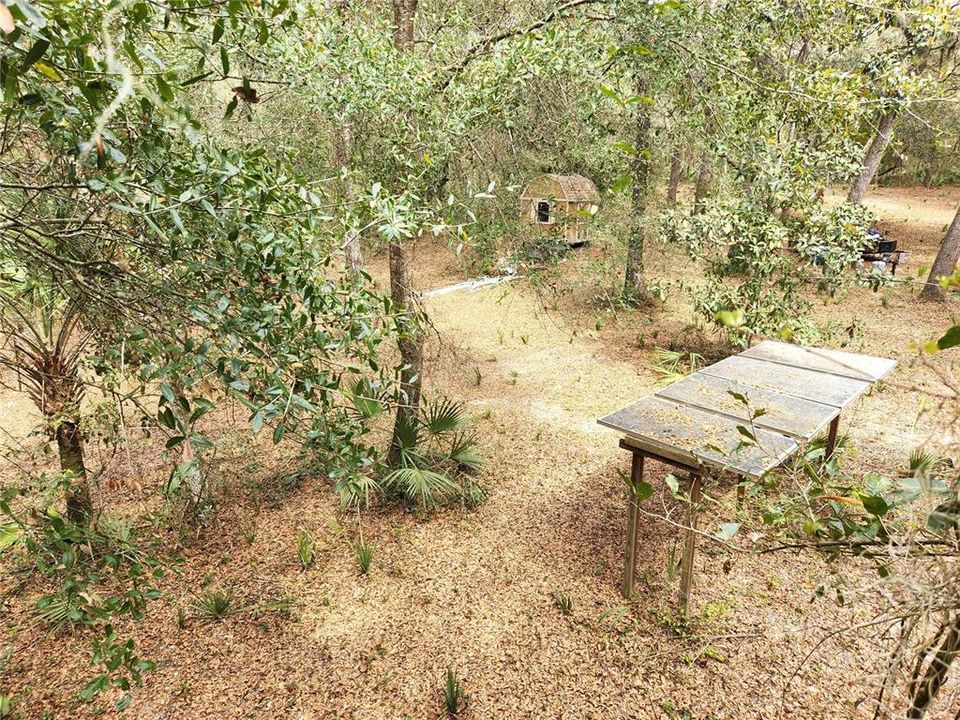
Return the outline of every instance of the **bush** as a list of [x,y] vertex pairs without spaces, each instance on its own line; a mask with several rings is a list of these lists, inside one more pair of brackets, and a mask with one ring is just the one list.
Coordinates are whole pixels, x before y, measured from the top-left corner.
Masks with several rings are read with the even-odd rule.
[[469,422],[462,403],[443,398],[436,398],[424,407],[415,419],[402,426],[397,436],[400,453],[399,466],[389,472],[383,479],[383,488],[423,508],[433,508],[459,499],[469,506],[482,501],[483,493],[470,476],[478,470],[481,462],[474,437],[467,432]]
[[[660,228],[668,241],[681,245],[694,257],[706,261],[706,282],[692,291],[696,311],[720,330],[734,346],[745,346],[752,335],[773,336],[809,341],[816,340],[816,331],[810,319],[811,303],[801,294],[805,286],[813,284],[817,290],[833,295],[842,287],[859,279],[851,268],[860,257],[865,233],[871,217],[869,211],[858,205],[842,204],[828,209],[821,199],[813,201],[802,211],[776,213],[757,198],[736,198],[715,202],[703,213],[691,216],[678,211],[665,213]],[[863,278],[872,285],[876,284],[873,278]]]
[[47,484],[48,494],[42,494],[39,505],[32,505],[29,498],[10,488],[0,496],[0,552],[9,553],[13,562],[36,573],[43,581],[46,590],[34,603],[35,618],[55,631],[64,627],[86,626],[100,630],[92,637],[93,662],[104,669],[85,684],[79,695],[83,701],[90,702],[108,689],[117,688],[124,692],[116,704],[117,710],[123,710],[131,703],[130,688],[141,683],[143,674],[154,667],[153,663],[136,655],[134,640],[121,638],[114,628],[142,618],[150,601],[160,597],[160,591],[150,585],[164,573],[162,564],[133,529],[133,524],[119,520],[101,519],[99,526],[75,524],[61,516],[54,501],[62,479],[57,477]]

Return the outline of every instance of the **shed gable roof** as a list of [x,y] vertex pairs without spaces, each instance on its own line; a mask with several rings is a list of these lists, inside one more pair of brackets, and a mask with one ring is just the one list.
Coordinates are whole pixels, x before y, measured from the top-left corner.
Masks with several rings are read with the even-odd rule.
[[557,189],[559,199],[571,202],[586,202],[595,203],[599,202],[599,195],[593,182],[581,175],[571,175],[545,174],[530,182],[524,190],[522,197],[527,198],[531,197],[530,189],[538,185],[542,185],[545,179]]

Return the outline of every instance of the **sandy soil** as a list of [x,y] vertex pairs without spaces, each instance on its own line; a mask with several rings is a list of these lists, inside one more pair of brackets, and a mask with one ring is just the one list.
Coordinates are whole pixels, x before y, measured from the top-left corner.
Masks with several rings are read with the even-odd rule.
[[[257,507],[228,505],[202,540],[187,547],[181,573],[164,581],[165,597],[136,630],[141,655],[160,661],[125,716],[132,718],[440,718],[445,669],[454,668],[470,698],[470,718],[871,718],[873,687],[863,683],[883,659],[883,642],[866,631],[839,635],[818,646],[830,630],[870,618],[870,606],[813,598],[818,585],[831,583],[829,569],[817,558],[795,555],[759,556],[705,540],[697,557],[692,621],[680,626],[675,606],[677,580],[667,575],[667,559],[679,541],[682,510],[659,482],[670,469],[652,462],[647,477],[658,489],[642,522],[637,599],[627,602],[618,593],[624,541],[625,500],[618,472],[629,466],[614,433],[598,426],[595,419],[654,389],[650,348],[680,336],[692,317],[682,294],[673,292],[662,309],[615,316],[596,302],[588,282],[573,282],[557,304],[520,282],[430,299],[427,309],[442,338],[432,342],[428,386],[469,403],[487,460],[480,479],[491,490],[488,502],[475,511],[449,511],[427,516],[391,508],[363,513],[363,536],[377,547],[369,576],[360,575],[344,534],[356,532],[357,518],[340,512],[325,480],[315,477]],[[921,408],[911,386],[932,382],[930,373],[916,363],[915,346],[945,328],[956,309],[918,303],[915,285],[905,284],[876,294],[860,289],[817,311],[821,322],[847,323],[860,316],[864,330],[856,348],[901,360],[885,391],[866,396],[843,420],[853,443],[846,460],[892,473],[915,446],[942,440],[942,418]],[[86,639],[21,626],[26,600],[15,596],[3,605],[4,635],[0,685],[17,699],[22,717],[88,718],[91,709],[71,699],[89,670]],[[942,225],[952,216],[960,191],[880,190],[873,201],[903,244],[913,251],[912,269],[931,260]],[[253,465],[246,441],[238,441],[219,458],[233,473],[226,490],[261,484],[293,461],[264,446]],[[460,279],[452,254],[435,245],[418,249],[418,287],[435,287]],[[244,612],[212,624],[198,617],[191,604],[204,587],[232,589]],[[736,515],[730,486],[714,484],[701,526],[708,534]],[[298,567],[296,533],[300,526],[312,531],[320,544],[317,564],[305,572]],[[675,256],[654,247],[650,259],[651,275],[675,276],[685,269]],[[597,246],[570,262],[567,278],[588,278]],[[951,717],[957,711],[955,685],[931,717]],[[756,502],[740,518],[748,531],[761,529]],[[557,609],[557,593],[573,600],[570,616]],[[869,580],[873,572],[849,563],[844,570]],[[280,610],[263,604],[285,599]],[[956,357],[937,359],[956,368]]]

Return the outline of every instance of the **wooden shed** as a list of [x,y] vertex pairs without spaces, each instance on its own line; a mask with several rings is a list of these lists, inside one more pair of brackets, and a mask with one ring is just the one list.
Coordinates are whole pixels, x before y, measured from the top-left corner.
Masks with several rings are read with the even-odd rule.
[[593,182],[581,175],[544,174],[536,178],[528,184],[521,195],[521,216],[531,224],[550,232],[560,231],[568,244],[575,246],[584,244],[588,239],[587,221],[599,203],[599,195]]

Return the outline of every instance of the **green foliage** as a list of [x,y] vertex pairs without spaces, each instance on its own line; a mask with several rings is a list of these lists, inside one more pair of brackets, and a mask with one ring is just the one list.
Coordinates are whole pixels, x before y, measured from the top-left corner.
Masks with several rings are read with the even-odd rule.
[[63,291],[54,277],[48,273],[33,273],[0,254],[0,325],[8,338],[0,357],[0,363],[18,373],[19,385],[45,417],[49,431],[54,431],[63,419],[78,419],[83,387],[80,377],[81,361],[85,346],[90,342],[90,336],[81,326],[82,309],[78,303]]
[[[516,189],[532,174],[561,168],[593,176],[611,197],[646,193],[633,176],[644,160],[655,166],[664,150],[685,146],[716,161],[718,194],[703,215],[669,214],[663,233],[707,266],[707,278],[692,289],[698,313],[736,344],[758,333],[812,340],[805,287],[835,294],[848,282],[868,217],[860,207],[824,204],[816,193],[851,176],[876,115],[940,92],[931,52],[950,43],[956,20],[944,9],[827,1],[815,4],[620,2],[598,14],[579,3],[476,9],[455,3],[443,12],[423,11],[415,50],[397,48],[390,16],[375,4],[349,3],[320,7],[280,0],[129,2],[18,0],[5,6],[15,27],[0,36],[4,163],[0,167],[0,204],[5,218],[0,253],[0,325],[13,339],[0,362],[18,370],[50,431],[76,419],[87,382],[143,413],[144,428],[161,434],[172,459],[164,497],[209,510],[202,469],[218,442],[215,411],[228,399],[243,405],[251,434],[311,449],[345,505],[360,506],[382,491],[427,509],[456,501],[475,508],[487,495],[474,477],[481,460],[462,405],[442,398],[426,403],[396,433],[400,462],[383,473],[367,430],[404,396],[379,354],[384,341],[423,326],[377,292],[366,275],[339,270],[343,234],[369,229],[375,246],[433,235],[473,257],[476,268],[496,270],[500,253],[533,265],[554,265],[568,255],[562,239],[522,229],[515,213]],[[88,528],[62,519],[52,497],[83,478],[81,473],[49,481],[49,498],[28,516],[26,499],[3,495],[0,550],[37,574],[45,589],[35,604],[36,620],[53,628],[96,625],[94,662],[105,669],[81,693],[87,701],[114,687],[122,690],[121,711],[149,665],[114,631],[145,612],[160,564],[129,524],[104,519]],[[764,515],[778,528],[802,527],[824,539],[890,539],[907,494],[935,495],[925,529],[941,538],[956,528],[956,497],[941,463],[918,455],[903,478],[853,481],[814,444],[800,466],[817,494],[807,505],[776,502]],[[210,620],[236,613],[231,594],[210,591],[197,598],[196,611]],[[701,363],[697,355],[660,355],[661,374],[673,380]],[[625,137],[647,110],[658,118],[654,148]],[[301,528],[297,553],[304,569],[316,561],[315,540]],[[374,551],[360,536],[351,546],[362,573],[368,572]],[[448,711],[459,712],[464,696],[448,670]],[[935,345],[941,351],[958,345],[953,328]],[[628,218],[631,225],[653,228],[653,216]],[[630,489],[642,501],[653,489],[640,482]],[[860,280],[875,287],[886,279],[873,274]]]
[[510,263],[528,269],[528,274],[534,272],[545,273],[563,261],[572,251],[562,231],[563,227],[562,223],[557,223],[547,232],[540,232],[536,229],[525,229],[517,233],[518,240],[516,248],[511,251]]
[[432,436],[439,436],[461,430],[465,427],[466,423],[462,404],[453,401],[448,398],[440,397],[427,405],[423,413],[422,426],[425,432]]
[[369,505],[370,498],[382,489],[381,484],[371,475],[360,472],[343,473],[336,481],[334,488],[339,498],[340,504],[344,508],[364,506]]
[[659,376],[657,386],[665,386],[673,383],[700,369],[704,362],[704,357],[692,351],[676,350],[665,348],[658,348],[654,351],[655,363],[651,369]]
[[558,591],[554,593],[554,603],[556,607],[564,616],[568,616],[572,614],[573,604],[572,598],[568,595]]
[[311,533],[302,527],[297,530],[297,537],[298,555],[302,569],[306,570],[315,564],[317,553],[316,543]]
[[478,508],[487,501],[489,494],[488,490],[472,477],[468,475],[460,479],[461,492],[460,490],[460,500],[464,508],[471,510]]
[[235,607],[233,591],[208,590],[200,593],[194,600],[193,607],[200,617],[212,621],[218,621],[235,614],[239,610]]
[[456,675],[452,669],[448,668],[446,672],[446,678],[444,686],[444,708],[448,717],[453,718],[459,717],[466,710],[469,700],[469,696],[465,694]]
[[155,663],[141,659],[134,654],[134,640],[121,641],[111,626],[107,624],[102,638],[93,638],[93,664],[103,664],[108,670],[98,675],[85,685],[79,696],[85,702],[91,702],[99,694],[108,690],[112,687],[118,688],[125,693],[115,704],[117,710],[122,712],[128,708],[132,701],[132,697],[129,692],[134,685],[139,686],[142,682],[143,673],[155,668]]
[[[191,1],[167,7],[141,2],[123,7],[85,0],[71,4],[45,1],[15,5],[16,31],[3,37],[4,143],[22,149],[4,165],[0,200],[17,218],[0,250],[7,289],[16,278],[50,278],[76,313],[90,342],[76,344],[85,362],[119,398],[139,400],[159,385],[156,416],[148,420],[166,433],[169,450],[188,443],[199,457],[216,442],[199,431],[196,423],[230,395],[248,407],[252,433],[268,426],[276,443],[290,436],[318,451],[337,480],[360,474],[376,455],[364,438],[369,417],[350,403],[347,390],[361,381],[391,388],[393,372],[380,366],[376,353],[382,338],[394,329],[385,301],[364,284],[340,276],[332,262],[340,243],[323,207],[322,188],[293,171],[285,150],[238,140],[233,114],[250,116],[259,96],[248,75],[258,59],[287,55],[287,32],[303,19],[288,1],[238,0],[223,6]],[[196,468],[177,463],[166,489],[175,498],[197,479]],[[224,80],[236,85],[222,121],[206,117]],[[191,487],[187,498],[198,505],[198,487]]]
[[677,543],[673,542],[668,550],[667,556],[666,573],[668,581],[672,583],[679,575],[681,567],[681,559],[678,555],[678,550]]
[[367,575],[370,569],[375,549],[371,544],[365,542],[361,536],[350,544],[358,564],[360,574]]
[[857,278],[850,269],[859,258],[870,216],[861,206],[842,204],[829,209],[819,199],[805,204],[805,212],[780,219],[756,198],[757,188],[754,198],[717,201],[701,214],[668,213],[664,216],[662,229],[667,239],[682,246],[695,257],[707,263],[708,273],[705,283],[693,290],[695,308],[705,320],[710,321],[735,345],[744,346],[752,335],[779,337],[809,342],[818,338],[809,318],[811,304],[803,293],[810,285],[830,295]]
[[40,496],[40,505],[32,505],[30,497],[9,489],[0,496],[0,515],[5,532],[6,553],[11,561],[37,574],[45,590],[34,602],[34,617],[52,630],[82,626],[98,627],[98,634],[93,637],[93,663],[104,668],[81,691],[80,698],[91,703],[101,692],[118,687],[125,693],[116,706],[121,711],[132,701],[129,692],[155,664],[136,655],[134,640],[121,638],[114,629],[120,623],[142,619],[149,602],[160,597],[160,592],[151,583],[164,575],[163,565],[133,530],[131,524],[104,518],[98,526],[73,524],[56,511],[55,496],[60,483],[54,479],[47,483],[47,493]]
[[17,523],[11,520],[0,521],[0,552],[3,552],[16,543],[20,534],[20,529]]
[[913,450],[908,461],[908,466],[905,472],[905,477],[920,477],[927,478],[936,477],[945,473],[949,470],[950,462],[948,458],[936,454],[919,446]]
[[451,498],[459,489],[459,485],[444,474],[422,467],[412,466],[398,468],[389,473],[384,479],[384,483],[387,488],[396,491],[404,497],[423,507],[434,507],[441,501]]
[[[805,467],[808,463],[822,463],[831,461],[826,456],[826,452],[828,440],[828,433],[822,432],[805,445],[803,454],[799,459],[797,466],[801,468]],[[851,442],[850,436],[845,433],[841,433],[837,435],[835,442],[835,451],[839,455],[850,446]]]
[[462,404],[440,396],[425,404],[418,416],[398,426],[395,437],[399,445],[399,466],[390,471],[383,479],[383,488],[408,500],[423,508],[433,508],[457,499],[472,507],[483,500],[483,491],[469,476],[480,468],[481,461],[474,438],[467,431],[469,423]]
[[[871,555],[875,546],[902,543],[912,530],[916,511],[925,512],[928,531],[933,538],[942,537],[956,525],[960,479],[944,460],[918,449],[911,455],[908,466],[897,478],[870,472],[858,479],[846,472],[835,459],[824,464],[822,446],[813,443],[799,460],[797,469],[809,483],[802,496],[785,496],[767,506],[763,513],[764,522],[823,545],[832,559],[846,553]],[[924,505],[935,499],[940,503],[931,511],[922,511]]]
[[661,703],[660,707],[665,716],[669,720],[692,720],[694,716],[692,712],[686,707],[678,707],[673,701],[666,701]]
[[240,528],[241,535],[243,539],[248,545],[252,545],[256,539],[256,519],[252,518],[243,518],[239,519],[238,524]]
[[354,556],[357,562],[360,574],[364,575],[368,574],[370,569],[375,550],[373,545],[364,540],[362,523],[360,517],[360,510],[357,506],[357,531],[356,536],[351,536],[341,524],[335,519],[331,519],[331,525],[334,530],[342,536],[346,544]]
[[936,346],[938,350],[945,350],[959,346],[960,346],[960,325],[954,325],[937,341]]
[[618,469],[618,475],[637,502],[641,502],[652,496],[653,492],[653,488],[651,484],[646,482],[640,477],[635,483],[631,475],[629,475]]

